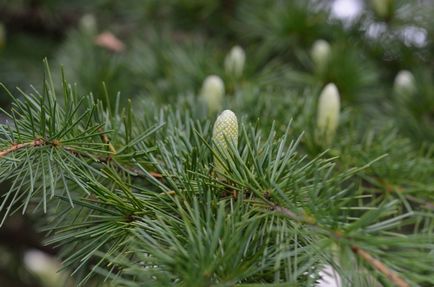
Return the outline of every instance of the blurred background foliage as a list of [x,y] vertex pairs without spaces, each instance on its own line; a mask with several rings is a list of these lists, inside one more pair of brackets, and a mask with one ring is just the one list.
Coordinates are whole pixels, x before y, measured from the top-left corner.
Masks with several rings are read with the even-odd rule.
[[[211,74],[219,75],[225,82],[226,92],[234,103],[243,94],[248,105],[238,106],[240,111],[247,110],[253,122],[260,116],[270,127],[273,119],[293,116],[297,133],[314,125],[296,116],[313,110],[314,102],[309,96],[317,93],[326,83],[335,82],[348,113],[343,115],[343,131],[340,135],[341,147],[350,158],[341,161],[347,164],[362,165],[372,140],[388,143],[387,138],[374,136],[377,130],[389,130],[385,134],[397,133],[404,138],[402,142],[393,140],[388,147],[391,157],[374,172],[395,179],[399,173],[415,178],[408,163],[423,165],[425,160],[409,158],[405,165],[399,159],[404,154],[412,155],[413,150],[405,152],[409,145],[429,149],[434,141],[434,87],[433,83],[434,61],[434,1],[374,0],[370,1],[344,0],[328,1],[312,0],[268,1],[210,0],[126,1],[104,0],[0,0],[0,81],[10,88],[19,86],[26,91],[31,91],[30,83],[40,90],[43,78],[42,58],[47,57],[53,69],[58,71],[63,64],[66,77],[83,95],[92,93],[114,109],[118,98],[121,106],[127,104],[127,98],[148,99],[147,109],[152,110],[152,103],[180,103],[195,100],[204,79]],[[29,250],[36,249],[48,254],[56,254],[56,249],[42,246],[40,237],[30,227],[31,218],[15,215],[0,230],[0,286],[39,286],[49,284],[29,273],[22,261]],[[245,72],[238,82],[225,75],[223,62],[226,54],[234,44],[245,48],[247,58]],[[416,89],[413,96],[405,99],[397,98],[393,85],[395,77],[402,70],[410,70],[414,76]],[[319,38],[330,44],[331,52],[325,67],[319,67],[312,57],[312,47]],[[354,123],[356,118],[365,118],[372,129],[372,136],[353,140],[351,130],[367,128]],[[0,90],[0,103],[4,109],[8,107],[9,99],[5,91]],[[305,149],[312,154],[319,152],[315,145],[308,145],[308,138]],[[355,141],[360,142],[360,146],[345,145]],[[377,156],[381,155],[386,149],[381,149]],[[52,72],[59,77],[60,71]]]

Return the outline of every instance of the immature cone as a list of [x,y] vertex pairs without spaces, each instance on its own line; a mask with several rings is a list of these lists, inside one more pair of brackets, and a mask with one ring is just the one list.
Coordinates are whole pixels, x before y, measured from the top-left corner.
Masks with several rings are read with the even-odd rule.
[[394,90],[397,94],[406,96],[414,94],[416,90],[416,86],[414,77],[412,73],[406,70],[401,70],[396,76],[394,82]]
[[79,25],[80,29],[84,32],[88,34],[93,35],[97,33],[97,24],[95,16],[92,14],[85,14],[80,18]]
[[334,83],[330,83],[323,89],[319,98],[318,106],[317,119],[317,135],[320,141],[322,141],[326,144],[330,144],[334,137],[338,126],[340,107],[340,99],[338,91]]
[[203,102],[207,105],[208,111],[212,113],[221,110],[223,105],[224,95],[225,91],[224,84],[221,78],[215,75],[209,75],[204,81],[200,93],[200,97]]
[[326,65],[329,60],[331,52],[331,48],[329,43],[327,41],[320,39],[321,40],[316,40],[313,45],[311,51],[311,56],[314,63],[321,69],[326,66]]
[[33,250],[33,249],[26,252],[24,256],[24,264],[26,268],[43,282],[45,286],[50,287],[54,287],[59,286],[63,281],[62,274],[57,271],[62,267],[60,263],[54,258],[38,250]]
[[245,58],[246,58],[244,50],[239,46],[234,46],[227,55],[224,62],[225,71],[227,75],[236,77],[236,78],[241,76],[242,75],[245,63]]
[[[236,115],[230,110],[225,110],[218,116],[215,122],[213,129],[212,141],[216,150],[217,155],[229,156],[231,150],[230,143],[237,147],[238,141],[238,123]],[[216,158],[214,158],[215,170],[216,172],[221,174],[225,173],[225,165]]]

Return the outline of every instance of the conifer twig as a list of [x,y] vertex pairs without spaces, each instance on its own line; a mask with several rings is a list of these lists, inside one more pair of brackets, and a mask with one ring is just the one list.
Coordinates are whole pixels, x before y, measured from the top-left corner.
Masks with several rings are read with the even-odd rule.
[[17,144],[13,144],[9,147],[5,149],[0,151],[0,158],[2,158],[6,156],[11,153],[24,148],[29,147],[35,147],[40,146],[45,142],[41,139],[36,139],[32,141],[24,143]]
[[[388,267],[383,263],[374,257],[365,250],[355,245],[352,245],[351,248],[354,254],[355,254],[371,265],[374,268],[388,278],[392,283],[398,287],[409,287],[410,285],[400,276],[394,271]],[[276,205],[272,207],[272,209],[292,219],[302,223],[306,223],[320,227],[322,226],[317,225],[314,219],[309,217],[301,216],[295,213],[287,208]],[[339,239],[343,235],[339,232],[334,232],[335,237]]]
[[155,178],[162,179],[163,177],[164,176],[160,173],[156,172],[149,172],[150,175]]
[[[60,146],[61,143],[57,141],[47,142],[40,138],[38,138],[32,141],[23,143],[16,143],[0,151],[0,159],[12,153],[25,148],[32,147],[36,147],[44,145],[51,145],[55,147]],[[112,156],[116,154],[116,150],[111,144],[108,137],[106,135],[102,135],[101,138],[104,143],[108,144],[111,154],[105,157],[92,156],[86,153],[77,150],[71,147],[63,146],[63,149],[74,156],[81,156],[86,158],[90,158],[96,160],[101,163],[107,163],[112,160]],[[163,175],[157,172],[151,172],[150,175],[155,178],[159,179],[163,178]],[[140,176],[144,175],[137,170],[133,170],[130,168],[124,167],[132,172]]]
[[[55,141],[51,142],[47,142],[42,139],[39,138],[32,141],[23,143],[13,144],[9,147],[3,150],[0,150],[0,158],[6,157],[9,154],[25,148],[32,147],[37,147],[41,146],[45,144],[46,145],[59,146],[60,144],[59,142]],[[65,146],[62,148],[68,152],[74,155],[78,155],[86,157],[89,157],[89,155],[83,153],[70,147]],[[96,157],[99,162],[107,162],[109,158]]]
[[353,245],[352,247],[352,251],[368,263],[378,271],[382,273],[384,275],[394,284],[398,287],[409,287],[410,285],[400,276],[394,271],[389,268],[384,264],[377,259],[375,258],[366,251],[359,247]]
[[302,223],[311,224],[309,225],[314,225],[316,224],[316,220],[312,217],[304,215],[299,215],[295,213],[287,208],[280,206],[276,205],[272,207],[272,209],[286,216]]

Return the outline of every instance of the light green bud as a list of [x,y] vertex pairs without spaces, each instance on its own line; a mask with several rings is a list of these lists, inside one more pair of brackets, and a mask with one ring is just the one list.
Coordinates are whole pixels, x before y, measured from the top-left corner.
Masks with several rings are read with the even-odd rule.
[[212,113],[221,110],[223,105],[224,95],[225,91],[224,84],[221,78],[215,75],[209,75],[204,81],[200,93],[200,97],[201,101],[205,103],[208,107],[208,111]]
[[[216,120],[213,128],[213,132],[212,139],[214,147],[217,149],[216,153],[225,156],[229,155],[231,150],[229,145],[233,144],[236,148],[238,144],[238,123],[236,115],[230,110],[225,110],[218,116]],[[216,158],[214,158],[215,170],[216,172],[221,174],[225,173],[225,167],[223,162],[221,162]]]
[[81,30],[87,34],[93,35],[97,33],[97,22],[95,16],[92,14],[86,14],[82,16],[79,22],[79,26]]
[[237,78],[241,76],[243,72],[246,58],[244,50],[239,46],[234,46],[227,55],[224,62],[225,71],[227,75],[232,76]]
[[405,70],[401,70],[396,76],[394,81],[394,85],[393,87],[395,92],[399,95],[407,96],[412,95],[416,92],[416,88],[415,79],[413,75],[410,71]]
[[339,94],[337,88],[334,83],[330,83],[325,86],[320,95],[318,104],[317,119],[317,133],[318,139],[328,145],[332,142],[336,132],[338,126],[340,109],[340,99]]
[[316,40],[313,45],[311,51],[311,56],[314,63],[321,69],[325,67],[330,58],[331,53],[331,49],[330,45],[327,41],[320,39],[321,40]]
[[60,263],[53,257],[48,255],[41,251],[32,249],[26,252],[24,256],[24,264],[27,269],[33,274],[42,282],[44,286],[50,287],[54,287],[62,285],[65,283],[65,273],[58,272],[62,267]]

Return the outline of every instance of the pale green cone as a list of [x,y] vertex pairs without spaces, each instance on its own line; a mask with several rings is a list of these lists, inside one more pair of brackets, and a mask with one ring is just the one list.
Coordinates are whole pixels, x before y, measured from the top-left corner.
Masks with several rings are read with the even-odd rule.
[[234,46],[227,55],[224,62],[225,71],[227,75],[237,78],[241,76],[243,72],[246,58],[244,50],[239,46]]
[[209,112],[212,113],[222,110],[223,105],[225,90],[224,84],[221,78],[215,75],[209,75],[204,81],[200,93],[200,99],[207,107]]
[[24,266],[43,283],[43,286],[49,287],[53,287],[64,286],[65,280],[68,275],[64,272],[58,272],[62,267],[61,263],[53,257],[42,252],[38,250],[28,250],[24,255]]
[[323,143],[327,145],[331,144],[335,135],[338,126],[340,109],[340,99],[338,91],[336,86],[332,82],[324,87],[319,98],[317,116],[317,131],[316,131],[319,142]]
[[[216,149],[215,153],[216,152],[219,156],[221,152],[223,156],[229,156],[231,149],[229,145],[230,143],[237,147],[238,141],[238,123],[236,115],[230,110],[225,110],[218,116],[215,122],[213,129],[212,141]],[[215,170],[216,172],[221,174],[225,173],[225,167],[223,162],[220,162],[216,157],[214,158]]]
[[86,14],[82,16],[79,22],[79,26],[81,30],[87,34],[91,35],[95,35],[97,32],[97,22],[95,16],[92,14]]
[[318,69],[324,69],[328,62],[330,58],[331,53],[331,49],[330,44],[326,41],[321,39],[316,41],[315,41],[312,47],[311,52],[311,57]]
[[394,85],[393,87],[396,94],[400,96],[405,97],[413,95],[416,91],[416,88],[415,79],[413,75],[410,71],[405,70],[401,70],[396,76],[394,81]]

